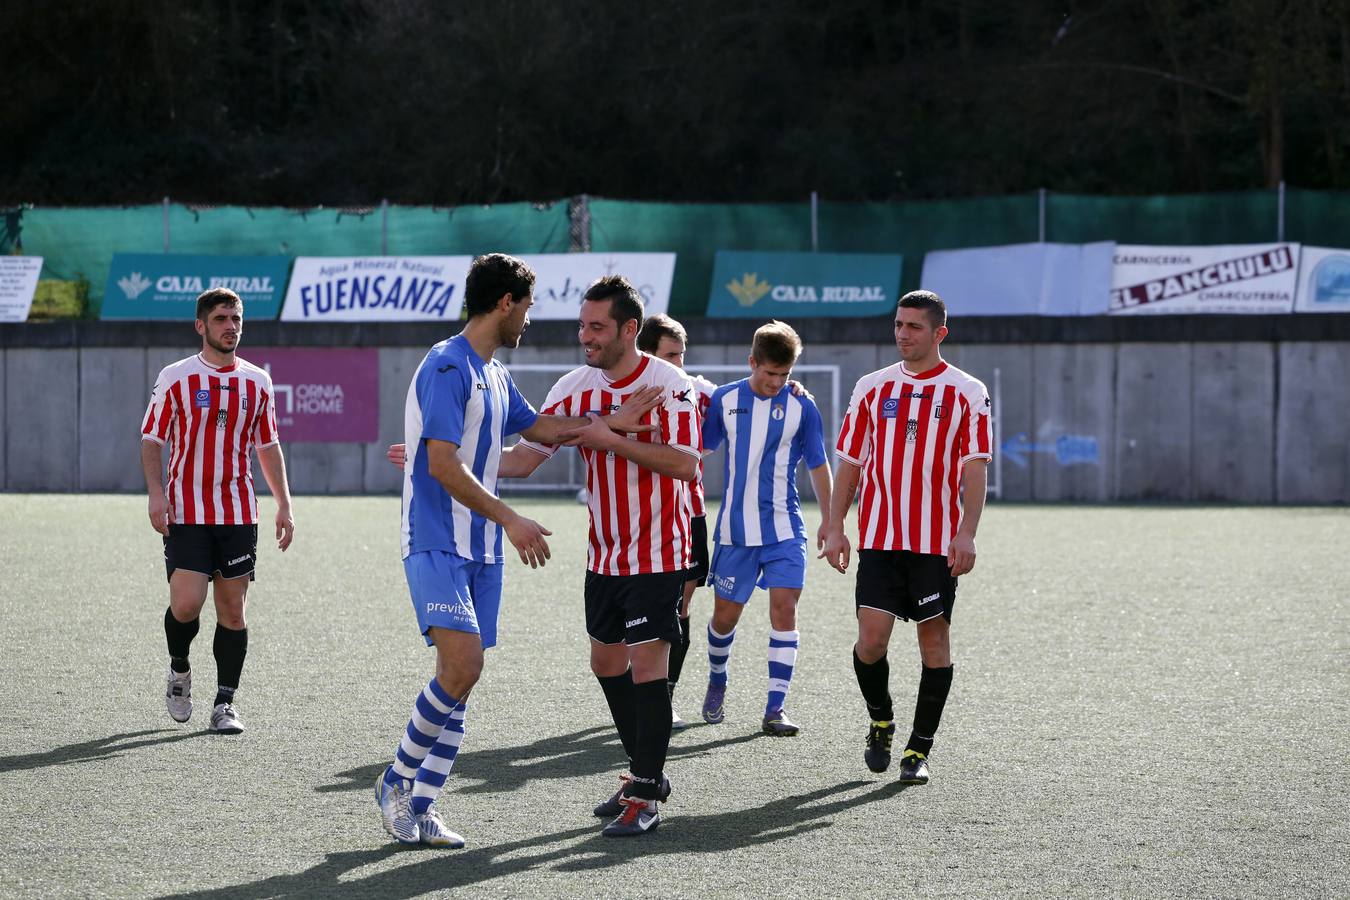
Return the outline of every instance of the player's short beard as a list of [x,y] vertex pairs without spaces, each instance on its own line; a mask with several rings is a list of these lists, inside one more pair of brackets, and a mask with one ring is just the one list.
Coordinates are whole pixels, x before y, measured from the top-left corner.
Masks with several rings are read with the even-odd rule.
[[592,361],[587,364],[594,368],[607,369],[617,364],[623,355],[623,346],[617,337],[614,342],[600,349]]
[[238,339],[236,336],[235,347],[227,347],[221,342],[215,340],[208,334],[204,335],[204,339],[208,346],[217,352],[226,355],[234,353],[238,345]]

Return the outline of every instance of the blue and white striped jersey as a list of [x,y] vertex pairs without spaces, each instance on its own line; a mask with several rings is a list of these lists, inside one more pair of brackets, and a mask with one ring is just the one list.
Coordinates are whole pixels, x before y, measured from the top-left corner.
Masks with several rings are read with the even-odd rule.
[[748,378],[720,387],[714,392],[702,429],[704,450],[714,450],[725,440],[727,445],[724,496],[715,531],[716,543],[740,546],[763,546],[806,535],[795,480],[798,462],[804,459],[811,470],[827,462],[820,412],[811,398],[794,396],[786,384],[775,397],[761,397],[751,390]]
[[426,438],[458,444],[458,457],[491,494],[497,495],[497,475],[505,436],[529,429],[538,415],[515,386],[506,366],[495,360],[483,361],[461,334],[433,346],[414,374],[405,403],[405,440],[408,456],[404,471],[402,514],[402,556],[430,550],[447,551],[476,562],[493,563],[503,562],[501,527],[453,499],[429,472]]

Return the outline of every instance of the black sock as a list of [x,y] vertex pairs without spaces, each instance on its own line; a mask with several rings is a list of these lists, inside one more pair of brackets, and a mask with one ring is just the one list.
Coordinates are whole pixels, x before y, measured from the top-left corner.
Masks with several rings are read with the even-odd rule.
[[888,658],[884,655],[873,663],[863,663],[854,648],[853,661],[856,677],[870,716],[875,721],[891,721],[894,717],[892,701],[888,688],[889,676]]
[[247,628],[237,630],[229,629],[217,624],[214,637],[213,647],[218,676],[218,691],[214,704],[231,703],[238,687],[247,650],[248,638]]
[[690,636],[690,617],[679,617],[679,624],[681,632],[680,640],[671,646],[667,679],[669,683],[672,696],[674,688],[679,679],[686,656],[691,643]]
[[200,623],[198,617],[186,622],[180,622],[173,616],[171,608],[166,608],[164,624],[171,667],[174,672],[181,673],[187,672],[191,669],[188,660],[191,642],[199,631]]
[[629,790],[630,795],[651,800],[657,799],[671,734],[671,703],[666,681],[659,679],[634,685],[633,689],[635,705],[636,737],[631,769],[634,780]]
[[635,738],[636,726],[634,708],[634,687],[629,670],[618,676],[597,676],[610,709],[615,726],[618,732],[626,755],[631,761],[635,753]]
[[952,682],[954,666],[938,668],[923,667],[916,704],[912,733],[906,748],[926,755],[930,753]]

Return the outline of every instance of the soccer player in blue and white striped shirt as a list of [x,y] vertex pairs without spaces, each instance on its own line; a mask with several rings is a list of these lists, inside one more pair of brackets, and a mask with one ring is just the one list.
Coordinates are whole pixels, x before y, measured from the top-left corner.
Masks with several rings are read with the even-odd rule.
[[[402,556],[418,626],[428,645],[436,647],[436,674],[419,695],[393,761],[377,781],[376,793],[384,828],[400,842],[460,848],[465,840],[447,828],[433,806],[458,753],[463,736],[468,695],[482,672],[485,648],[494,647],[503,576],[503,533],[525,563],[537,568],[548,560],[547,528],[515,512],[497,497],[496,479],[512,474],[510,452],[502,449],[504,438],[513,432],[543,443],[559,442],[565,432],[591,423],[589,418],[538,415],[516,388],[505,366],[493,358],[497,348],[515,348],[529,323],[535,275],[523,261],[500,253],[475,258],[465,281],[465,309],[469,318],[461,333],[432,347],[414,374],[405,405],[405,447],[393,446],[403,467]],[[651,431],[656,427],[638,422],[666,393],[660,388],[639,391],[604,421],[622,433]]]
[[799,727],[790,721],[783,709],[796,661],[800,637],[796,627],[796,608],[804,583],[808,544],[795,480],[798,463],[805,460],[823,517],[816,536],[819,547],[827,530],[832,484],[819,411],[809,394],[796,395],[787,382],[803,348],[798,334],[785,323],[772,321],[754,332],[748,377],[715,390],[702,429],[705,452],[727,443],[724,497],[717,521],[710,579],[715,591],[715,606],[708,628],[710,675],[702,715],[711,725],[723,722],[727,667],[737,622],[756,585],[769,590],[770,614],[768,699],[761,729],[773,736],[796,736]]

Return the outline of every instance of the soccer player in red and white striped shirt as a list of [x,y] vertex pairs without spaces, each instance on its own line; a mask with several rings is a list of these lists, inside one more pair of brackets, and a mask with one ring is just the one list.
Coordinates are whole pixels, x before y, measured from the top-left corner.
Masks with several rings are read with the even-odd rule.
[[899,782],[922,785],[929,779],[928,759],[953,677],[949,631],[958,578],[973,569],[976,556],[975,535],[985,500],[988,462],[992,457],[989,396],[982,382],[943,361],[938,348],[947,334],[945,303],[931,291],[913,291],[899,300],[894,326],[901,362],[863,377],[855,387],[837,443],[838,466],[829,530],[821,556],[840,572],[846,572],[851,548],[843,524],[861,480],[859,515],[859,562],[855,594],[858,624],[853,666],[872,721],[864,759],[873,772],[885,771],[890,762],[894,726],[886,652],[896,619],[916,621],[922,669],[912,731],[901,761]]
[[[265,477],[278,505],[275,521],[277,544],[283,551],[290,545],[294,531],[289,490],[276,426],[272,381],[265,371],[235,356],[244,323],[241,298],[228,289],[213,289],[198,296],[195,327],[203,342],[201,352],[165,367],[158,375],[142,426],[141,460],[148,490],[150,524],[162,535],[171,597],[164,621],[170,661],[166,693],[167,711],[175,721],[186,722],[192,713],[189,647],[199,628],[199,616],[211,583],[218,620],[213,645],[219,682],[209,729],[221,734],[237,734],[243,730],[234,701],[247,649],[245,603],[256,560],[258,514],[249,455],[255,448]],[[162,448],[170,446],[167,495],[163,479]]]
[[[592,423],[565,436],[564,442],[578,445],[587,468],[590,520],[587,574],[585,584],[586,627],[591,639],[591,666],[603,689],[632,768],[618,794],[595,807],[597,816],[617,815],[603,833],[610,836],[641,835],[660,824],[657,803],[670,793],[663,771],[671,730],[671,705],[667,685],[669,646],[680,638],[678,614],[690,559],[690,483],[696,479],[701,452],[696,394],[689,377],[677,367],[637,350],[636,343],[644,312],[639,292],[622,276],[606,276],[589,286],[579,310],[579,335],[587,364],[563,376],[551,389],[541,412],[590,416]],[[658,431],[629,437],[614,434],[597,416],[616,409],[629,394],[649,384],[662,388],[664,401],[649,413]],[[523,441],[504,455],[500,475],[527,476],[560,446]]]
[[[704,491],[702,480],[703,464],[700,460],[697,478],[690,486],[691,508],[691,565],[687,570],[679,616],[681,635],[678,641],[672,643],[668,671],[668,685],[672,700],[672,728],[678,730],[688,726],[674,709],[673,697],[690,644],[690,604],[696,589],[706,584],[710,561]],[[645,318],[636,341],[638,349],[683,370],[688,337],[684,325],[666,314],[654,314]],[[691,379],[697,398],[697,414],[701,426],[717,385],[703,376],[693,375]]]

